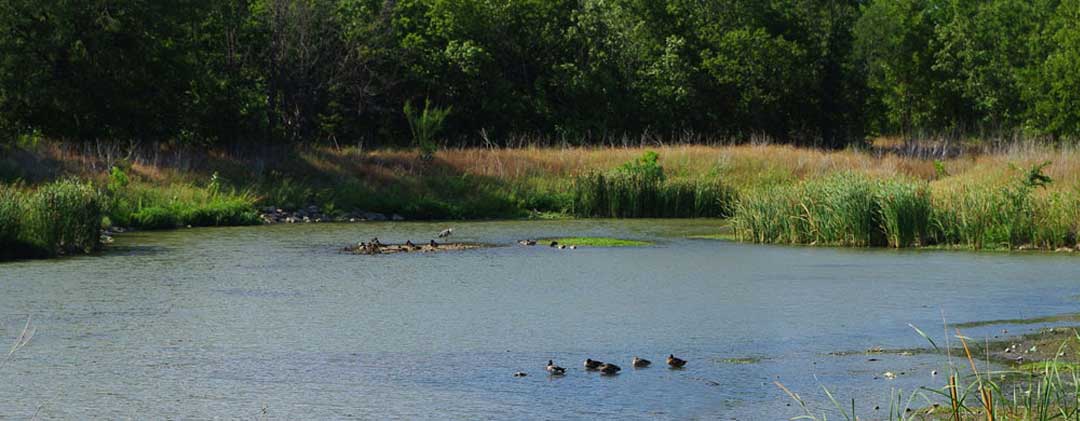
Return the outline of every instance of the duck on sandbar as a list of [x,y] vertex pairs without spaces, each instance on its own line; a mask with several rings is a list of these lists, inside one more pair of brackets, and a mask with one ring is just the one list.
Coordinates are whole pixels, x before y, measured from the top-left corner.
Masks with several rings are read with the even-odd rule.
[[556,241],[551,241],[549,245],[551,247],[555,247],[559,246],[559,243]]
[[637,368],[643,368],[648,367],[651,365],[651,361],[641,358],[635,356],[632,360],[632,367]]
[[666,363],[672,368],[682,368],[686,365],[687,361],[676,357],[671,353],[667,358]]
[[439,244],[433,239],[429,241],[429,246],[433,248],[438,248]]
[[621,369],[620,367],[614,364],[609,363],[605,363],[598,368],[600,372],[605,375],[613,375],[618,373]]
[[585,369],[590,370],[596,370],[600,368],[600,367],[605,364],[603,362],[589,359],[585,359],[584,365]]
[[554,376],[560,376],[565,374],[566,369],[558,366],[553,363],[553,360],[549,360],[547,365],[545,368],[548,373]]

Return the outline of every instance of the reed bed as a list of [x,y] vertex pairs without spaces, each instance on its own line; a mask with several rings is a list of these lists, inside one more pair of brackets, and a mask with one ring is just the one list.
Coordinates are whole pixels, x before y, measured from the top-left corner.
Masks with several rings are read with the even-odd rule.
[[1037,164],[1026,170],[1012,168],[978,177],[944,178],[931,182],[903,177],[876,178],[872,175],[843,172],[782,187],[761,187],[742,194],[735,207],[733,226],[738,239],[762,243],[808,244],[863,247],[868,246],[910,247],[917,246],[957,246],[978,249],[1042,248],[1047,249],[1071,248],[1077,245],[1080,198],[1075,185],[1052,188],[1053,178],[1043,173],[1047,164]]
[[99,232],[103,212],[101,196],[90,184],[72,180],[60,180],[31,189],[20,186],[0,186],[0,258],[14,258],[51,256],[74,253],[87,253],[99,248]]

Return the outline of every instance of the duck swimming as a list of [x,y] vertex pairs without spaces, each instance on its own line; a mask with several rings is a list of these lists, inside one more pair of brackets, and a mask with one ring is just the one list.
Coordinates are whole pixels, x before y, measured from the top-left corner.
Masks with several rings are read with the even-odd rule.
[[599,367],[599,371],[605,375],[613,375],[618,373],[621,369],[620,367],[614,364],[609,363],[605,363]]
[[566,369],[558,366],[554,364],[552,360],[549,360],[547,365],[545,368],[551,375],[556,376],[560,376],[565,374]]
[[687,361],[676,357],[671,353],[667,358],[666,363],[672,368],[682,368],[686,365]]
[[600,367],[605,364],[603,362],[589,359],[585,359],[584,365],[585,369],[590,370],[596,370],[600,368]]
[[635,356],[632,360],[632,367],[637,368],[643,368],[647,367],[651,365],[651,361],[641,358]]

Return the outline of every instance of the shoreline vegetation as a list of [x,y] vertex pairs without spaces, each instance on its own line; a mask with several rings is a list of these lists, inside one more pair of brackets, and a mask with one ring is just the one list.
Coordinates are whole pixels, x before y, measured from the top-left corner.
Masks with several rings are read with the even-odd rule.
[[[893,390],[887,407],[877,407],[871,415],[873,419],[906,420],[1022,420],[1076,419],[1080,414],[1080,327],[1074,324],[1080,315],[1073,313],[1038,318],[980,321],[944,326],[953,338],[933,338],[915,326],[911,326],[930,346],[918,349],[890,350],[875,347],[862,352],[838,352],[833,355],[848,356],[865,354],[873,361],[879,361],[878,356],[889,354],[936,353],[949,358],[939,371],[935,370],[931,376],[941,379],[937,387],[924,386],[914,390]],[[856,413],[855,402],[839,400],[823,384],[822,388],[828,401],[817,408],[781,383],[774,383],[798,405],[803,413],[802,419],[823,420],[837,417],[850,420],[863,419],[868,413]],[[966,336],[961,330],[965,327],[1031,325],[1052,324],[1018,334],[1004,329],[998,334],[982,338]],[[879,376],[884,382],[895,378],[895,373],[887,371]]]
[[1074,251],[1080,226],[1080,150],[1068,145],[1011,144],[992,149],[969,145],[907,144],[895,139],[879,139],[866,148],[829,151],[771,144],[585,148],[575,147],[475,148],[442,149],[426,160],[411,150],[372,150],[312,146],[265,154],[223,151],[170,150],[166,147],[115,149],[55,142],[5,147],[0,168],[0,244],[4,258],[42,257],[97,250],[96,228],[166,229],[190,226],[252,225],[278,221],[301,222],[301,217],[282,218],[277,209],[321,221],[365,220],[364,215],[394,215],[394,219],[494,219],[576,217],[692,217],[731,218],[732,238],[747,242],[865,247],[941,247],[945,248]]

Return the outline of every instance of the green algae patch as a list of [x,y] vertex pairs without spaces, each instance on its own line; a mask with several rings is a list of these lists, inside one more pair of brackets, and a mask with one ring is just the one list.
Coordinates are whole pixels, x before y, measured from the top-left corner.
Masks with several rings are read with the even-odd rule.
[[1024,325],[1061,322],[1073,322],[1080,321],[1080,313],[1069,313],[1065,314],[1034,318],[1018,319],[1002,319],[961,323],[952,325],[953,327],[963,329],[985,326],[1002,325]]
[[761,357],[734,357],[732,358],[723,358],[718,360],[720,363],[725,364],[744,365],[761,363],[765,359]]
[[569,246],[590,247],[635,247],[648,246],[654,243],[646,241],[601,237],[568,237],[566,238],[561,238],[547,239],[540,241],[541,246],[549,244],[553,241],[561,245]]
[[708,240],[735,241],[739,240],[734,233],[729,232],[727,233],[703,234],[704,235],[693,235],[686,238],[690,238],[689,239]]

